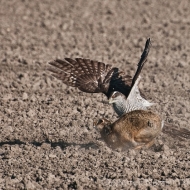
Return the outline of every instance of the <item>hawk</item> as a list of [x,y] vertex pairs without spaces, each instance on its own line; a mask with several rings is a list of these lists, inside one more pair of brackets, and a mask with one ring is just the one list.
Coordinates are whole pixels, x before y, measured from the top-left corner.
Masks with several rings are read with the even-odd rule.
[[148,107],[154,105],[142,97],[140,91],[139,93],[138,84],[140,80],[140,73],[145,63],[150,49],[151,43],[149,38],[146,42],[145,47],[138,64],[137,69],[133,78],[121,71],[116,67],[112,67],[112,65],[88,59],[78,58],[74,59],[68,58],[63,59],[65,60],[58,59],[48,62],[51,67],[48,67],[48,70],[51,71],[53,76],[58,79],[62,80],[62,82],[69,86],[75,87],[84,92],[89,93],[102,93],[106,95],[108,99],[110,104],[112,104],[115,111],[119,116],[123,115],[123,114],[133,110],[141,109],[145,110]]

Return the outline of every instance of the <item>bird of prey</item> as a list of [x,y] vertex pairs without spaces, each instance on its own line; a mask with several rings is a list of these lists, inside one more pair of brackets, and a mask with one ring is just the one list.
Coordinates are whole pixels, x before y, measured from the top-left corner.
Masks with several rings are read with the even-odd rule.
[[114,122],[113,123],[105,118],[96,120],[94,122],[94,126],[100,133],[102,138],[108,146],[109,147],[113,149],[119,149],[123,150],[123,151],[131,148],[134,149],[139,149],[144,147],[148,148],[152,145],[154,144],[154,139],[159,135],[162,130],[163,124],[163,122],[160,117],[156,114],[150,111],[146,110],[135,110],[128,113],[123,114],[121,117]]
[[[52,72],[52,75],[56,78],[62,80],[62,82],[69,86],[75,87],[84,92],[91,93],[102,93],[106,95],[109,101],[113,106],[116,113],[120,116],[130,111],[140,109],[144,110],[148,107],[154,105],[142,97],[140,91],[139,93],[138,85],[140,78],[140,73],[145,63],[150,49],[151,43],[149,38],[146,42],[145,47],[138,64],[137,69],[133,78],[121,71],[116,67],[112,67],[112,65],[101,62],[95,61],[89,59],[77,58],[76,59],[66,58],[64,60],[58,59],[48,62],[51,66],[47,69]],[[133,88],[133,92],[130,98],[127,97]]]

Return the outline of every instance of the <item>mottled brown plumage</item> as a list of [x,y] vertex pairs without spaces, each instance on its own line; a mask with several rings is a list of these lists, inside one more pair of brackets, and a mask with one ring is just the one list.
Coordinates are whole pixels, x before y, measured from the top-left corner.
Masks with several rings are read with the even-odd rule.
[[154,139],[159,135],[162,129],[163,125],[163,123],[160,117],[156,114],[150,111],[140,110],[136,110],[125,114],[113,123],[106,119],[100,119],[94,122],[94,126],[99,130],[102,138],[110,148],[114,149],[118,149],[119,148],[123,150],[125,150],[131,148],[140,149],[138,148],[147,147],[147,148],[150,146],[154,143]]

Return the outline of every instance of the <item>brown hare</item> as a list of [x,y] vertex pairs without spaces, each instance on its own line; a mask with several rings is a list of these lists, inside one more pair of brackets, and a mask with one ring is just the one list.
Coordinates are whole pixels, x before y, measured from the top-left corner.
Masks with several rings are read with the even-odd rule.
[[110,148],[114,149],[118,149],[125,150],[130,148],[139,149],[143,147],[149,147],[154,143],[154,139],[159,135],[161,131],[163,126],[163,122],[160,117],[156,114],[150,111],[142,110],[136,110],[125,114],[113,123],[106,119],[105,118],[94,121],[94,125],[100,132],[102,138]]

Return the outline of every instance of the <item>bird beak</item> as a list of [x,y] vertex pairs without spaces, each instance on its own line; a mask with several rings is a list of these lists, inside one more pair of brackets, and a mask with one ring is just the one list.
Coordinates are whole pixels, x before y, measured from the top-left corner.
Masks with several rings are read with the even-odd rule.
[[114,102],[112,98],[111,97],[109,100],[109,104],[115,103]]

